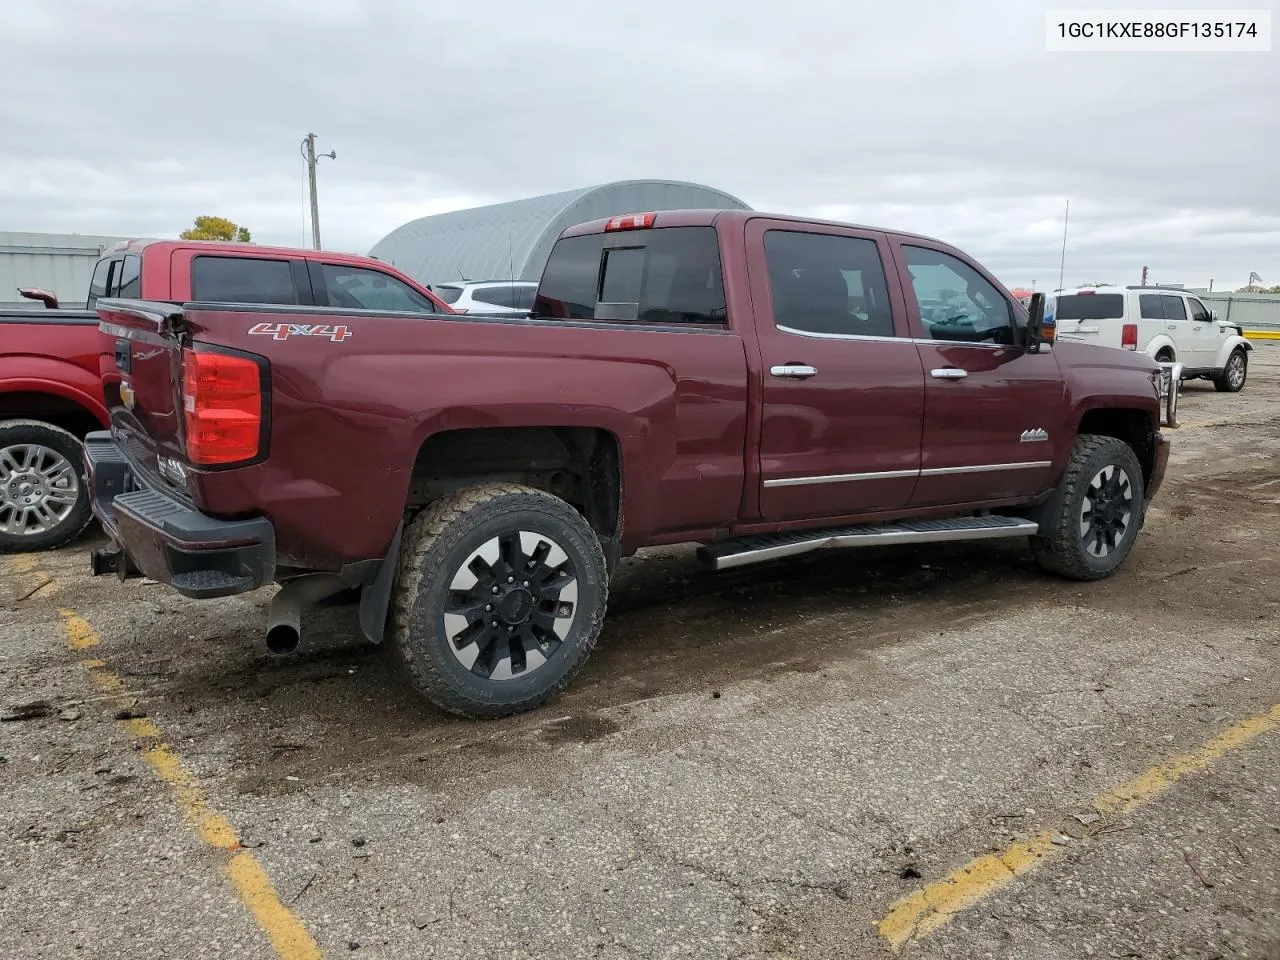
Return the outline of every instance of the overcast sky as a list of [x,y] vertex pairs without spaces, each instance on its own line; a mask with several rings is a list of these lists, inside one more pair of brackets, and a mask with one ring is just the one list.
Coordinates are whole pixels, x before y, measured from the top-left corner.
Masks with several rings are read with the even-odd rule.
[[984,261],[1009,285],[1057,286],[1064,201],[1072,201],[1066,282],[1136,282],[1145,263],[1154,281],[1239,287],[1252,271],[1280,284],[1280,54],[1046,54],[1044,5],[1021,1],[855,0],[646,0],[642,3],[560,0],[230,0],[200,4],[170,0],[43,0],[6,5],[0,41],[0,229],[172,237],[198,214],[223,215],[250,228],[255,240],[295,245],[305,242],[305,170],[297,146],[310,129],[339,159],[320,163],[321,226],[326,247],[363,252],[405,220],[435,212],[634,177],[691,180],[724,189],[757,208],[917,230],[956,243]]

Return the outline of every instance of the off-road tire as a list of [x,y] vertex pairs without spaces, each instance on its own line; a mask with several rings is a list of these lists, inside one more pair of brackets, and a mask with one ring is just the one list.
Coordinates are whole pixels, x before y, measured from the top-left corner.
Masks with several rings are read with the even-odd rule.
[[89,488],[84,474],[82,445],[72,433],[55,426],[38,420],[0,420],[0,449],[15,445],[35,445],[42,446],[59,454],[74,468],[78,485],[77,499],[69,513],[51,529],[40,533],[22,534],[10,534],[0,531],[0,553],[26,552],[53,549],[64,545],[76,539],[92,521]]
[[[523,712],[540,706],[563,691],[586,662],[600,635],[607,603],[608,577],[600,541],[582,516],[567,503],[547,492],[515,483],[495,482],[468,488],[428,505],[406,530],[398,566],[388,650],[399,669],[425,698],[447,712],[475,718],[492,718]],[[498,681],[477,676],[460,664],[445,630],[443,615],[452,579],[472,551],[502,532],[529,530],[550,537],[565,551],[574,567],[578,588],[576,614],[564,640],[547,661],[525,677]]]
[[[1230,355],[1222,371],[1213,381],[1215,388],[1218,392],[1241,392],[1247,380],[1248,360],[1246,352],[1238,346]],[[1232,366],[1237,360],[1241,366],[1242,375],[1238,384],[1232,384],[1230,373]]]
[[[1051,501],[1058,509],[1041,523],[1040,533],[1029,540],[1033,555],[1044,570],[1065,578],[1080,581],[1098,580],[1111,575],[1124,561],[1131,549],[1141,527],[1145,508],[1144,480],[1141,465],[1133,449],[1122,441],[1111,437],[1085,434],[1077,438],[1065,473]],[[1087,553],[1079,527],[1084,500],[1088,486],[1096,475],[1108,465],[1124,469],[1132,485],[1133,509],[1129,524],[1122,537],[1107,556],[1099,558]]]

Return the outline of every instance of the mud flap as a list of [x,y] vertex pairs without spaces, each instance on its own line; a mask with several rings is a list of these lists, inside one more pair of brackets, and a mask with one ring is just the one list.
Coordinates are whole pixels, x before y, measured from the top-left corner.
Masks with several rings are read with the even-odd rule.
[[377,645],[383,643],[391,594],[395,579],[403,530],[403,521],[398,527],[384,559],[374,580],[362,589],[358,615],[361,632],[371,642]]

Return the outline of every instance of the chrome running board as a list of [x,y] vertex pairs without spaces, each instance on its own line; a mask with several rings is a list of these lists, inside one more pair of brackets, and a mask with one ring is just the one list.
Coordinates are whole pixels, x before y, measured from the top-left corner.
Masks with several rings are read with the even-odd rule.
[[913,543],[932,543],[1030,536],[1038,532],[1038,524],[1026,519],[1002,516],[977,516],[936,520],[906,520],[892,523],[874,524],[755,536],[719,542],[699,547],[699,559],[713,570],[723,570],[829,548],[844,548]]

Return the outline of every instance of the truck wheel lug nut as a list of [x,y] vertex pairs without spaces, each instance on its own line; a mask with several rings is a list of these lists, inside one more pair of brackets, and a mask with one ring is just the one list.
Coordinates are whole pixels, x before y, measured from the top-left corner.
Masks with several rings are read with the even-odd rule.
[[493,608],[492,604],[486,604],[485,608],[486,612],[490,612]]
[[492,589],[492,593],[496,595],[497,594],[499,593],[499,589],[500,588],[495,585]]
[[514,577],[510,575],[507,579],[507,583],[514,583]]
[[526,588],[530,587],[530,581],[524,581],[522,586]]

